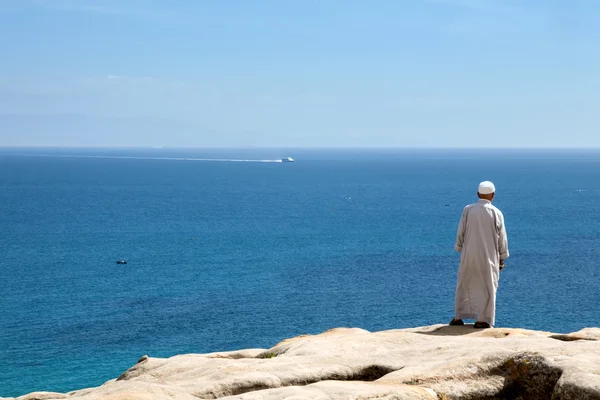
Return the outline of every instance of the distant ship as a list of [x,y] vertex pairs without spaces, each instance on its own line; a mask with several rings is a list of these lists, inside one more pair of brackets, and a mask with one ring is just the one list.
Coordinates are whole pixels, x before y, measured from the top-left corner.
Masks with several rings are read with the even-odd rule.
[[290,157],[285,157],[287,158],[284,158],[280,161],[285,162],[294,162],[294,159]]

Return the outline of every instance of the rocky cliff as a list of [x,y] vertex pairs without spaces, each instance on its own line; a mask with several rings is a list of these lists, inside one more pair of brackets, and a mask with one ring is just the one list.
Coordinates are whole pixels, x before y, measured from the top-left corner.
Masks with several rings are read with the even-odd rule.
[[600,328],[592,328],[565,335],[519,329],[497,329],[477,330],[470,325],[460,327],[436,325],[427,327],[371,332],[360,329],[337,328],[318,335],[302,336],[286,340],[269,349],[251,349],[233,352],[181,355],[166,359],[143,356],[139,362],[116,379],[107,382],[100,387],[75,391],[67,394],[49,393],[33,393],[18,399],[86,399],[180,399],[185,400],[212,399],[424,399],[534,399],[573,400],[600,399]]

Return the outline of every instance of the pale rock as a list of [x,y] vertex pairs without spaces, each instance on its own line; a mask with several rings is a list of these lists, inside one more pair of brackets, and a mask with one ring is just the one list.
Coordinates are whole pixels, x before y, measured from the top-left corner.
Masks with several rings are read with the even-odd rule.
[[68,397],[67,395],[53,392],[35,392],[19,397],[18,400],[46,400],[63,399]]
[[337,328],[318,335],[307,335],[284,340],[270,349],[252,349],[229,352],[179,355],[166,359],[145,356],[117,379],[109,381],[100,387],[75,391],[66,395],[33,393],[18,400],[50,400],[67,398],[75,400],[170,399],[192,400],[217,398],[246,400],[305,399],[342,399],[431,400],[436,399],[577,400],[600,399],[600,328],[591,328],[565,335],[521,329],[498,328],[477,331],[472,325],[458,326],[433,325],[424,327],[371,332],[354,328]]
[[551,335],[551,337],[560,340],[568,341],[585,340],[600,340],[600,328],[585,328],[580,331],[564,335],[563,334]]
[[362,382],[322,381],[320,382],[301,387],[297,386],[290,386],[285,388],[264,390],[260,391],[247,393],[242,395],[223,397],[222,400],[271,400],[286,399],[290,400],[311,399],[353,399],[420,400],[438,400],[437,394],[433,390],[409,385],[395,385],[383,384],[375,382]]

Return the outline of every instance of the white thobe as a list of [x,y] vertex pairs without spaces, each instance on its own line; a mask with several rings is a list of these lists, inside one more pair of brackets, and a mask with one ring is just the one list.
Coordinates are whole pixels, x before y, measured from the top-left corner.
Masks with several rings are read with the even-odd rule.
[[507,236],[502,212],[487,200],[481,199],[476,203],[466,206],[462,214],[458,229],[455,250],[460,253],[460,264],[456,291],[455,314],[455,319],[474,319],[494,325],[495,320],[496,294],[498,286],[500,261],[509,257]]

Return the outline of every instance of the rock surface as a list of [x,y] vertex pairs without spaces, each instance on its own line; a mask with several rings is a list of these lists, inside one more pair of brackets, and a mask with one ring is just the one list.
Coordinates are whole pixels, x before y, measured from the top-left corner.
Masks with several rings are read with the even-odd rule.
[[172,399],[192,400],[221,398],[229,400],[272,399],[418,399],[500,399],[531,400],[535,399],[574,400],[600,399],[600,328],[591,328],[565,335],[519,329],[498,328],[477,331],[471,325],[459,326],[436,325],[427,327],[370,332],[361,329],[339,328],[316,335],[302,336],[286,340],[269,349],[251,349],[233,352],[181,355],[165,359],[144,356],[135,365],[120,376],[99,387],[64,394],[40,392],[17,398],[21,400],[43,400],[66,399],[80,400],[107,399],[113,400]]

